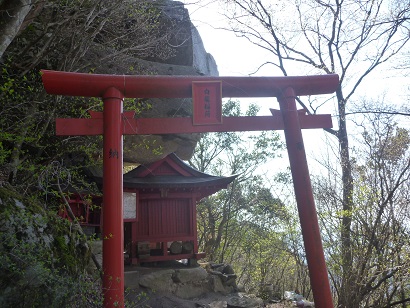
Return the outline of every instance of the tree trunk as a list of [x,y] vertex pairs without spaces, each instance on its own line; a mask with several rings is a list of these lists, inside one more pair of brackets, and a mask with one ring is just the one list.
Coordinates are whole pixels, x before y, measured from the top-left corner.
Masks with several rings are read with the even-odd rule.
[[352,258],[351,229],[352,219],[351,212],[353,208],[353,182],[350,157],[349,148],[349,144],[346,123],[345,99],[343,97],[340,87],[337,91],[339,114],[339,126],[338,139],[340,148],[340,152],[342,176],[343,194],[341,237],[342,271],[342,282],[339,294],[339,307],[348,308],[354,308],[358,299],[354,295],[354,276],[352,276]]
[[36,1],[34,0],[22,0],[18,1],[14,0],[4,0],[0,2],[0,58],[18,33],[26,17],[29,13],[33,6]]

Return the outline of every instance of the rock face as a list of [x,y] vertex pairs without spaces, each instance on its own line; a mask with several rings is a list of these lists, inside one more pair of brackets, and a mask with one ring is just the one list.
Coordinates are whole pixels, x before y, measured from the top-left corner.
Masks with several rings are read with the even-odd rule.
[[[162,22],[166,29],[173,33],[169,43],[177,46],[174,51],[174,56],[164,59],[157,57],[148,57],[144,59],[127,56],[122,57],[120,62],[115,58],[110,58],[99,64],[99,59],[106,58],[99,48],[93,48],[87,53],[86,58],[95,63],[95,73],[112,74],[135,74],[135,67],[140,72],[145,72],[151,75],[166,75],[215,76],[219,75],[215,60],[206,50],[198,31],[192,24],[187,10],[181,2],[168,0],[163,2],[162,9],[163,15]],[[201,134],[180,134],[178,135],[151,135],[147,136],[129,135],[124,137],[124,161],[130,163],[149,163],[159,160],[171,153],[176,153],[182,160],[189,160],[192,156]],[[151,106],[141,111],[137,116],[147,118],[160,117],[188,117],[192,115],[192,99],[188,98],[182,99],[143,99],[137,101],[144,106]]]
[[211,289],[208,283],[208,274],[203,268],[197,267],[199,268],[185,269],[173,269],[157,271],[147,275],[142,276],[139,282],[140,286],[163,293],[171,293],[183,299],[191,299],[202,295],[211,291]]
[[218,76],[219,74],[216,62],[212,55],[206,52],[203,42],[199,33],[197,29],[192,25],[191,32],[192,36],[193,54],[193,65],[197,70],[200,74],[212,76]]
[[[151,61],[138,61],[144,68],[148,68],[153,71],[155,75],[198,75],[217,76],[219,75],[216,63],[213,57],[206,51],[199,33],[190,21],[188,11],[184,8],[183,4],[177,1],[168,1],[164,9],[168,17],[178,21],[178,36],[175,36],[175,42],[179,46],[175,56],[167,60],[155,62]],[[187,160],[191,158],[195,149],[196,144],[200,137],[200,134],[180,134],[178,135],[126,136],[124,139],[124,161],[134,163],[149,163],[160,159],[174,152],[183,160]],[[192,115],[192,99],[151,99],[144,101],[152,106],[152,108],[141,113],[139,117],[186,117]]]
[[51,211],[47,211],[33,202],[29,202],[14,192],[0,187],[0,307],[48,307],[62,305],[69,298],[73,298],[76,277],[83,272],[90,258],[90,252],[84,238],[80,237],[74,228],[69,229],[69,222],[58,217]]
[[[28,4],[23,7],[27,10],[18,21],[22,25],[18,34],[14,33],[10,37],[17,35],[9,45],[8,38],[0,39],[5,45],[0,47],[0,67],[4,63],[13,68],[10,78],[16,75],[27,77],[29,71],[33,72],[33,83],[29,86],[38,89],[44,89],[37,75],[40,69],[45,69],[98,74],[157,75],[218,75],[217,66],[212,56],[206,51],[198,32],[192,25],[189,14],[183,3],[171,0],[121,1],[83,1],[79,4],[67,5],[59,1],[17,1]],[[155,161],[174,151],[183,160],[190,159],[200,134],[181,134],[183,135],[127,136],[124,141],[124,161],[132,163],[145,163]],[[155,99],[137,98],[124,101],[124,111],[135,110],[138,117],[189,117],[192,113],[192,99]],[[95,109],[101,112],[101,104],[95,99],[61,97],[61,105],[65,106],[53,111],[55,96],[46,95],[43,91],[28,94],[23,100],[41,102],[40,106],[51,113],[41,118],[50,119],[49,123],[53,123],[54,117],[65,117],[69,118],[86,116],[86,110]],[[0,0],[0,8],[9,2]],[[0,29],[6,25],[0,22]],[[7,47],[2,58],[1,53]]]
[[187,267],[180,263],[173,261],[175,263],[169,263],[166,268],[146,267],[138,267],[133,271],[125,271],[125,286],[138,294],[142,289],[148,295],[146,305],[153,307],[184,307],[188,308],[195,307],[204,307],[221,308],[230,307],[253,308],[265,307],[262,299],[250,294],[239,292],[235,282],[236,276],[231,266],[224,264],[202,263],[200,267]]
[[[164,269],[139,267],[134,271],[125,271],[125,283],[126,287],[133,288],[141,287],[153,290],[157,292],[172,294],[180,298],[187,299],[195,298],[205,294],[213,292],[225,295],[233,293],[237,291],[236,283],[235,281],[236,277],[230,265],[219,265],[215,267],[206,263],[199,267],[187,267],[182,264],[175,262],[170,268]],[[228,269],[229,274],[224,269]]]
[[227,307],[230,308],[250,308],[263,307],[264,304],[262,299],[253,296],[249,296],[245,294],[239,294],[236,296],[230,297],[227,301]]

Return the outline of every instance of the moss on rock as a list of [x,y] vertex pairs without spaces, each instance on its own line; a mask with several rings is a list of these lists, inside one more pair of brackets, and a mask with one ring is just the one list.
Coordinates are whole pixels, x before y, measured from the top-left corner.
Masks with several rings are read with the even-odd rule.
[[99,283],[86,273],[85,268],[89,261],[90,255],[86,239],[78,234],[68,221],[60,218],[54,213],[46,210],[38,204],[29,201],[20,196],[15,192],[0,186],[0,307],[44,307],[67,306],[67,302],[80,304],[83,299],[89,297],[81,295],[91,293],[95,303],[100,303]]

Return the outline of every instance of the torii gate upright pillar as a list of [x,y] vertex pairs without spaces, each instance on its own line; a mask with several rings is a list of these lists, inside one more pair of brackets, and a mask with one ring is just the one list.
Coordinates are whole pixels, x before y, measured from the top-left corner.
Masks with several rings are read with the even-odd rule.
[[123,244],[124,240],[123,229],[123,130],[122,122],[123,94],[115,88],[111,87],[104,92],[103,97],[104,106],[103,113],[103,216],[103,225],[102,229],[103,241],[103,281],[104,307],[124,307],[124,267]]
[[296,96],[294,91],[291,87],[287,87],[278,99],[283,119],[285,137],[295,193],[306,255],[314,300],[316,308],[329,308],[333,307],[332,298],[328,277],[319,227],[313,195],[309,172],[299,118],[299,113],[297,109],[295,100]]

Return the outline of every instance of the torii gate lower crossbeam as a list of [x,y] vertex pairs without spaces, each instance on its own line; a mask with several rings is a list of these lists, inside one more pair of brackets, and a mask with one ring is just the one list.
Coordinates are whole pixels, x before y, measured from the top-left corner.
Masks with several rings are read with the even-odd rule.
[[[310,179],[302,137],[301,128],[331,127],[330,117],[316,116],[314,121],[307,120],[307,116],[296,109],[295,96],[334,93],[339,81],[337,75],[286,77],[240,77],[156,76],[121,76],[99,75],[59,72],[43,70],[43,83],[47,92],[51,94],[96,97],[102,97],[104,104],[102,123],[98,116],[81,122],[82,128],[76,128],[79,119],[57,119],[57,129],[64,135],[74,134],[87,135],[104,134],[103,155],[103,200],[104,204],[103,215],[103,275],[104,307],[115,307],[124,306],[124,280],[123,239],[123,213],[122,209],[123,179],[122,175],[123,159],[122,136],[127,130],[138,134],[138,123],[129,121],[130,117],[122,112],[123,97],[192,97],[192,81],[209,81],[216,80],[222,82],[222,97],[257,97],[276,96],[279,101],[283,122],[272,126],[277,129],[284,129],[301,226],[315,305],[319,308],[328,308],[333,307],[332,299]],[[236,130],[258,130],[259,126],[258,121],[231,120]],[[195,127],[184,132],[213,131],[209,126]],[[266,122],[260,126],[261,131],[266,129]],[[228,124],[227,130],[233,130]],[[222,131],[223,124],[217,131]],[[149,133],[149,129],[144,131],[145,134]]]

